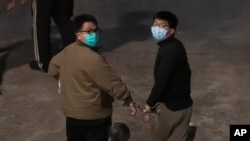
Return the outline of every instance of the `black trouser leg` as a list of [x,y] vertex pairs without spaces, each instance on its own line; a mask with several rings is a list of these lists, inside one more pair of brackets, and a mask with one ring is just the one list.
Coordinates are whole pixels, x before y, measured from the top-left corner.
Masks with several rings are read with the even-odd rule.
[[90,120],[80,120],[66,117],[66,127],[67,141],[108,141],[108,129],[110,125],[111,127],[111,117],[105,118],[106,119]]
[[[54,21],[57,26],[61,36],[63,43],[63,47],[64,47],[74,42],[75,41],[75,37],[73,23],[71,19],[70,19],[73,14],[74,2],[74,0],[54,0],[54,3],[52,9],[52,16]],[[57,48],[56,50],[58,50]]]
[[38,63],[38,65],[41,69],[46,70],[47,70],[49,62],[51,58],[51,53],[50,36],[51,16],[50,7],[51,9],[52,4],[52,0],[34,0],[32,1],[32,5],[33,25],[33,36],[34,48],[35,58]]

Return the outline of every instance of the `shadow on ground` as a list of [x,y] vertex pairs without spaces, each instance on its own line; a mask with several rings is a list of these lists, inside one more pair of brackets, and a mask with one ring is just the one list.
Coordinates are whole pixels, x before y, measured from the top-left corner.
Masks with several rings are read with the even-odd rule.
[[[0,87],[1,85],[3,76],[4,72],[5,72],[10,69],[22,66],[23,65],[27,64],[32,60],[34,60],[33,46],[33,42],[30,38],[30,40],[26,40],[13,43],[4,47],[0,47]],[[60,39],[58,38],[52,38],[51,44],[52,44],[52,53],[54,52],[58,52],[59,51],[54,49],[54,48],[58,48],[60,49],[62,44]]]
[[149,33],[149,29],[147,26],[143,25],[132,25],[130,26],[118,27],[110,29],[103,30],[101,34],[101,39],[100,44],[104,47],[102,47],[101,51],[106,52],[110,52],[116,49],[122,45],[123,44],[133,41],[141,41],[145,40],[149,37],[150,37]]
[[147,39],[151,37],[150,28],[150,22],[148,25],[142,24],[146,20],[148,20],[148,16],[153,14],[150,13],[152,12],[146,11],[132,11],[134,12],[130,12],[122,14],[117,21],[119,26],[114,28],[104,29],[101,33],[101,45],[104,47],[100,50],[105,52],[107,51],[109,52],[121,46],[122,44],[127,43],[133,41],[142,41]]
[[3,47],[0,48],[0,86],[1,86],[3,75],[6,70],[20,66],[25,64],[31,59],[30,55],[32,50],[32,41],[30,40],[26,40],[24,41],[16,42],[16,43]]

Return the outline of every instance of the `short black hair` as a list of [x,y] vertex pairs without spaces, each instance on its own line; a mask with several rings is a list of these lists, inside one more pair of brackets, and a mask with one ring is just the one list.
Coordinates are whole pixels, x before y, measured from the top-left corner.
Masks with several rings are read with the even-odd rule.
[[177,26],[179,21],[176,15],[172,13],[169,11],[159,11],[161,12],[157,12],[153,17],[153,21],[157,18],[168,22],[170,28],[172,28],[176,29]]
[[111,141],[128,141],[130,138],[130,132],[129,128],[126,124],[119,122],[118,122],[114,124],[109,128],[108,133],[109,131],[109,136]]
[[89,14],[82,14],[80,15],[75,17],[73,21],[74,25],[74,28],[75,32],[78,32],[79,29],[81,29],[83,23],[86,22],[92,22],[98,26],[98,25],[97,21],[95,17]]

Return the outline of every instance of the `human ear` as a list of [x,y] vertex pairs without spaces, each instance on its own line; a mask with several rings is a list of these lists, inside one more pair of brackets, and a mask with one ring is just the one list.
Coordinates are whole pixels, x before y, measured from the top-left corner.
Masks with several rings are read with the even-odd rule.
[[171,35],[175,33],[175,29],[173,28],[171,28]]
[[79,32],[75,33],[75,34],[78,40],[82,39],[81,38],[81,34],[82,33]]
[[170,28],[167,33],[167,37],[174,35],[175,31],[175,29],[174,28]]

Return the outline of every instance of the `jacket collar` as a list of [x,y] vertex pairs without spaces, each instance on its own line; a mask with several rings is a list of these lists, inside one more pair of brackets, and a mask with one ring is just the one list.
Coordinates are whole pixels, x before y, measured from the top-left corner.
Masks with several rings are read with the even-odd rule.
[[76,43],[80,46],[84,47],[88,47],[86,44],[81,41],[77,39],[76,38]]
[[97,52],[101,47],[100,46],[92,47],[89,46],[81,41],[77,39],[76,42],[79,46],[84,47],[86,47],[92,50]]
[[170,37],[169,37],[163,40],[164,41],[160,41],[157,43],[160,47],[161,46],[169,42],[170,41],[174,40],[176,38],[172,36]]

